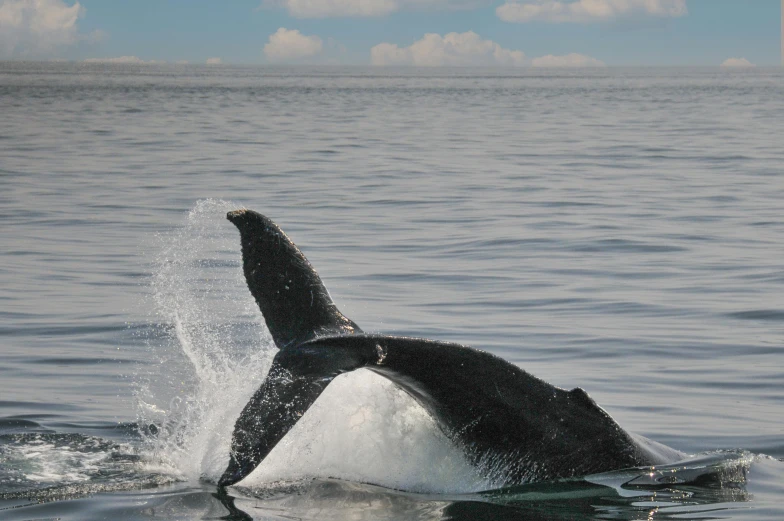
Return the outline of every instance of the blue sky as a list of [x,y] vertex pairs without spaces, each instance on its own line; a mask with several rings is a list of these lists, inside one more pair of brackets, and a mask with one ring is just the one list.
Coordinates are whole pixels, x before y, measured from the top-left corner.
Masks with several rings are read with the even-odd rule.
[[279,0],[241,0],[218,2],[211,0],[0,0],[0,59],[111,59],[203,63],[209,58],[229,64],[322,63],[397,65],[491,65],[514,66],[547,65],[719,65],[730,59],[762,66],[780,65],[781,0]]

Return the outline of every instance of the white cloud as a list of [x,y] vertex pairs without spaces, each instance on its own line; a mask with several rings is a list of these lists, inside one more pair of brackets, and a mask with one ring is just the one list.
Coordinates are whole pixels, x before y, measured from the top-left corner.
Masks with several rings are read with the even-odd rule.
[[721,67],[727,68],[744,67],[752,67],[756,66],[745,58],[729,58],[722,62]]
[[496,9],[497,16],[503,21],[520,23],[534,21],[587,23],[608,21],[620,18],[633,16],[678,17],[688,14],[685,0],[581,0],[569,2],[564,2],[556,0],[539,0],[535,2],[522,2],[508,1]]
[[303,35],[297,30],[291,30],[281,27],[274,34],[270,35],[268,43],[265,45],[263,50],[268,60],[276,62],[299,59],[314,56],[321,53],[323,49],[323,43],[320,37],[314,35],[308,36]]
[[146,61],[136,56],[120,56],[122,57],[102,58],[89,58],[82,61],[85,63],[105,63],[128,64],[159,64],[165,62],[154,60]]
[[558,56],[552,55],[548,55],[532,59],[531,64],[534,67],[602,67],[606,66],[603,62],[592,57],[575,53]]
[[[85,15],[85,9],[77,2],[70,6],[61,0],[4,0],[0,5],[0,56],[39,56],[52,54],[63,47],[72,45],[81,39],[88,39],[92,37],[81,35],[78,31],[77,20]],[[96,33],[95,38],[100,38],[101,34]]]
[[272,7],[285,8],[291,16],[299,18],[352,17],[369,17],[384,16],[403,9],[430,9],[439,8],[458,9],[488,2],[490,0],[262,0],[261,8]]
[[[299,18],[320,18],[336,16],[365,17],[382,16],[399,10],[399,0],[281,0],[273,3],[278,6],[285,7],[290,15]],[[265,4],[271,4],[274,2],[265,2]]]
[[425,34],[423,38],[415,42],[410,46],[401,48],[394,44],[382,43],[375,46],[371,49],[371,64],[376,65],[450,66],[474,66],[481,65],[520,66],[525,64],[525,56],[522,51],[505,49],[498,44],[490,40],[484,40],[477,34],[472,31],[462,33],[451,32],[443,36],[433,33]]
[[219,65],[223,63],[221,58],[219,57],[211,57],[206,59],[206,64],[209,65]]

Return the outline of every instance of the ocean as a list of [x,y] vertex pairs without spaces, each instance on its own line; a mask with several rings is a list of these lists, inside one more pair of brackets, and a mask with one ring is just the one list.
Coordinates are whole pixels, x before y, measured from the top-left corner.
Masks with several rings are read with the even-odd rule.
[[[784,512],[784,69],[654,68],[553,69],[270,67],[1,62],[0,78],[0,520],[197,519],[686,519],[779,520]],[[338,378],[252,476],[221,493],[214,484],[226,464],[234,420],[264,377],[276,350],[242,276],[239,235],[224,214],[244,206],[273,218],[311,261],[340,310],[367,331],[457,342],[490,351],[559,388],[581,387],[625,429],[685,452],[690,459],[672,468],[618,472],[576,480],[498,487],[440,432],[433,420],[407,395],[375,374],[360,370]],[[690,479],[710,469],[712,480]]]

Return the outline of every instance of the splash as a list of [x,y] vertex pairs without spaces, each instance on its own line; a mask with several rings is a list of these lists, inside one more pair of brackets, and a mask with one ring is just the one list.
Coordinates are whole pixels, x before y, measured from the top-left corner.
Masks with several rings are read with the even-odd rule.
[[[168,466],[184,479],[217,480],[228,462],[231,435],[236,418],[266,375],[276,349],[243,278],[238,235],[225,218],[226,212],[241,206],[225,201],[207,200],[196,203],[181,228],[162,238],[160,252],[155,263],[154,304],[161,321],[159,340],[152,343],[152,357],[158,361],[156,373],[142,379],[138,395],[140,424],[156,426],[157,435],[146,435],[146,453],[154,464]],[[485,489],[490,486],[465,459],[462,452],[451,444],[424,410],[407,395],[382,378],[367,371],[358,371],[338,377],[254,473],[243,481],[243,486],[260,487],[285,480],[295,481],[316,478],[336,478],[422,492],[460,492]]]
[[190,211],[182,227],[160,238],[161,250],[154,263],[153,304],[161,320],[158,341],[152,345],[152,358],[158,362],[156,370],[142,379],[137,396],[140,424],[156,426],[154,434],[146,436],[146,450],[152,460],[168,466],[185,479],[214,479],[226,466],[234,421],[265,375],[274,354],[274,346],[242,278],[241,261],[236,238],[224,215],[238,206],[226,201],[202,200]]
[[463,492],[487,489],[491,486],[466,460],[462,451],[456,448],[440,431],[432,418],[407,395],[383,378],[368,371],[361,370],[337,377],[284,439],[279,443],[260,467],[245,480],[244,484],[259,484],[276,480],[294,480],[302,476],[318,478],[338,478],[355,482],[376,484],[401,490],[420,492]]

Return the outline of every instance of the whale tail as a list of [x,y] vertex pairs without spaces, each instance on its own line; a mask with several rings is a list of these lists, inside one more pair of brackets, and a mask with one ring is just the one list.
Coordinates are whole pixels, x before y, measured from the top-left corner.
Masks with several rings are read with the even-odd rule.
[[271,219],[252,210],[240,209],[228,213],[227,218],[240,230],[243,268],[248,287],[262,313],[268,328],[279,351],[264,382],[245,407],[236,423],[232,438],[232,450],[229,465],[218,483],[223,486],[235,483],[250,473],[311,405],[339,372],[356,366],[349,360],[343,360],[328,351],[293,349],[307,341],[326,336],[340,336],[361,333],[361,329],[337,309],[317,273],[299,249]]
[[244,273],[248,286],[260,309],[275,343],[280,349],[298,344],[320,336],[347,335],[361,332],[360,328],[338,310],[316,272],[299,249],[271,219],[251,210],[241,209],[227,213],[227,218],[240,230]]
[[230,463],[218,483],[220,487],[234,484],[250,474],[304,414],[337,375],[364,367],[381,375],[409,394],[432,415],[447,436],[464,447],[467,456],[478,464],[490,462],[510,462],[501,478],[508,483],[564,478],[632,466],[663,463],[675,455],[647,449],[627,433],[580,388],[569,391],[552,386],[499,357],[466,346],[422,339],[362,334],[358,326],[339,312],[314,269],[288,237],[269,218],[249,210],[236,210],[226,216],[241,232],[243,267],[249,288],[259,306],[279,350],[266,378],[237,419],[232,438]]

